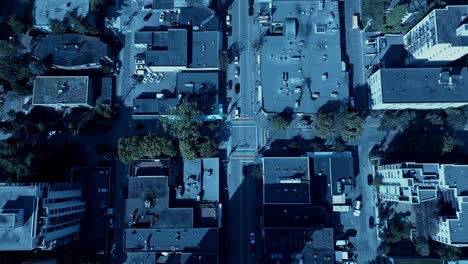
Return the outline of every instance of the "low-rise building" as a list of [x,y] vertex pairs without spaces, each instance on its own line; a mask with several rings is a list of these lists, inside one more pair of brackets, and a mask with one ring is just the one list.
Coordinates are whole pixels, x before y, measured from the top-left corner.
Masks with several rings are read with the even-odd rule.
[[85,204],[83,200],[81,186],[75,183],[58,183],[16,184],[0,183],[0,200],[1,208],[0,217],[2,220],[0,226],[0,251],[14,251],[40,249],[45,250],[51,250],[79,239],[80,235],[80,221],[84,214],[85,208]]
[[209,201],[214,202],[219,202],[219,158],[200,158],[202,159],[184,160],[183,177],[183,185],[180,185],[177,189],[176,198],[183,200]]
[[378,181],[378,189],[380,199],[387,201],[399,202],[413,204],[419,204],[430,200],[441,199],[452,208],[455,213],[451,215],[440,216],[438,220],[438,230],[436,234],[432,235],[432,239],[440,242],[446,244],[459,247],[464,247],[468,246],[468,231],[462,227],[468,220],[468,165],[435,164],[423,163],[414,163],[409,162],[405,163],[382,165],[376,167],[375,176]]
[[458,59],[468,54],[468,5],[457,5],[453,6],[447,6],[442,9],[434,9],[405,34],[403,38],[405,47],[411,55],[409,58],[409,62],[416,60],[441,61],[450,62]]
[[101,68],[103,64],[112,64],[110,47],[108,45],[100,41],[99,37],[94,37],[69,33],[70,34],[54,35],[50,35],[39,37],[32,43],[32,56],[39,60],[46,61],[53,68],[68,70],[73,70],[96,69]]
[[46,31],[51,31],[50,24],[50,20],[56,20],[63,21],[69,13],[76,12],[77,17],[86,17],[89,11],[90,1],[88,0],[79,0],[75,1],[63,0],[34,0],[33,7],[33,23],[35,28]]
[[409,109],[442,109],[452,107],[459,107],[468,104],[468,68],[384,68],[378,70],[369,77],[368,82],[370,88],[371,102],[371,109],[376,110]]
[[58,108],[63,107],[94,107],[92,83],[89,77],[85,76],[38,76],[34,79],[32,104],[35,105],[45,106]]

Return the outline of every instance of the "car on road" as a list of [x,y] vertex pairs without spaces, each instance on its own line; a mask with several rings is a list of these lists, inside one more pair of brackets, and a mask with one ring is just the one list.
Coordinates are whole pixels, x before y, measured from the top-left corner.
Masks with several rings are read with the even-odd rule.
[[226,30],[226,34],[227,36],[231,36],[232,34],[232,27],[228,26]]
[[98,188],[98,192],[101,193],[107,193],[108,191],[108,189],[106,188]]
[[240,84],[238,83],[236,83],[235,88],[235,92],[236,94],[240,93]]
[[122,61],[118,60],[115,62],[115,69],[116,71],[120,71],[122,65]]
[[143,19],[144,21],[148,21],[151,17],[152,16],[152,12],[151,12],[147,14],[146,14]]
[[109,228],[114,228],[113,218],[109,218]]
[[367,179],[367,181],[368,185],[372,185],[373,183],[373,175],[372,174],[368,174]]
[[239,63],[239,55],[235,55],[234,58],[234,64],[238,65]]
[[230,91],[232,89],[232,85],[233,81],[231,80],[229,80],[226,85],[226,90]]
[[226,25],[229,26],[231,25],[231,14],[227,14],[226,17]]
[[237,107],[234,112],[234,117],[235,119],[239,119],[240,117],[240,107]]
[[354,203],[354,210],[353,214],[356,216],[359,216],[361,212],[362,202],[360,200],[356,200]]
[[256,240],[254,231],[253,233],[252,231],[250,234],[250,240],[251,244],[255,244]]
[[369,228],[372,229],[374,228],[375,224],[375,220],[373,216],[369,217]]
[[235,78],[238,78],[239,76],[240,69],[241,68],[237,67],[236,66],[234,74]]
[[160,83],[164,76],[164,74],[162,73],[158,73],[156,80],[157,83]]
[[159,22],[162,22],[160,23],[164,22],[165,18],[165,12],[161,12],[163,13],[160,13],[159,20]]
[[157,73],[152,73],[150,78],[149,81],[151,83],[153,83],[158,75]]

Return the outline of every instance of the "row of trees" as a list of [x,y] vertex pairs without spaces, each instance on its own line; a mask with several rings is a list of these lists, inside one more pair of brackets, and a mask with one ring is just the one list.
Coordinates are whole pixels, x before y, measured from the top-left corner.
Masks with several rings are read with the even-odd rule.
[[363,131],[363,126],[365,122],[363,114],[357,110],[353,110],[345,106],[342,106],[333,111],[325,112],[321,112],[316,115],[316,123],[315,130],[316,136],[324,139],[332,137],[342,138],[341,139],[346,142],[361,135]]

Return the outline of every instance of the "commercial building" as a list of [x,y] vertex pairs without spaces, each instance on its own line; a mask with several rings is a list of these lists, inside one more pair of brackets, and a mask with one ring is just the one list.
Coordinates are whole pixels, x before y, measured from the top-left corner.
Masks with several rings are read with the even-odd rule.
[[410,30],[403,37],[405,47],[410,54],[409,62],[416,60],[441,61],[450,62],[458,59],[468,54],[468,5],[457,5],[453,6],[447,6],[442,9],[435,9],[427,15]]
[[99,38],[77,34],[69,34],[55,35],[49,35],[36,38],[32,45],[32,56],[39,60],[48,61],[53,69],[54,68],[68,70],[73,70],[96,69],[101,68],[103,64],[112,64],[110,47],[106,44],[101,42]]
[[324,5],[322,1],[302,1],[273,1],[271,7],[274,11],[267,35],[258,40],[261,44],[259,60],[261,71],[260,82],[258,88],[258,96],[262,103],[263,111],[270,113],[277,113],[289,108],[299,114],[315,114],[325,104],[330,101],[347,99],[349,95],[348,80],[348,74],[342,64],[338,3]]
[[376,167],[375,178],[379,181],[379,196],[382,200],[389,201],[413,204],[417,204],[437,199],[442,201],[453,210],[454,214],[443,215],[439,216],[438,227],[437,233],[431,238],[442,243],[459,247],[464,247],[468,246],[468,231],[462,227],[468,219],[468,165],[433,164],[423,163],[414,163],[408,162],[406,163],[382,165]]
[[35,28],[46,31],[51,31],[50,24],[50,20],[56,20],[63,21],[69,13],[76,12],[77,17],[86,17],[89,11],[90,1],[88,0],[78,0],[74,1],[66,0],[34,0],[33,7],[33,23]]
[[58,108],[63,107],[90,107],[94,106],[92,84],[89,77],[85,76],[37,76],[34,81],[33,90],[33,94],[32,105],[38,105]]
[[188,200],[204,201],[219,202],[219,158],[200,158],[202,159],[184,160],[183,177],[183,185],[179,185],[177,189],[176,196],[177,199]]
[[451,107],[459,107],[468,104],[468,68],[384,68],[377,71],[369,77],[368,82],[370,88],[371,102],[371,109],[376,110],[407,109],[441,109]]
[[80,221],[83,216],[85,209],[85,204],[82,197],[81,185],[74,183],[10,184],[1,182],[0,187],[1,220],[0,237],[0,251],[34,250],[35,249],[50,250],[62,246],[79,239],[80,231]]

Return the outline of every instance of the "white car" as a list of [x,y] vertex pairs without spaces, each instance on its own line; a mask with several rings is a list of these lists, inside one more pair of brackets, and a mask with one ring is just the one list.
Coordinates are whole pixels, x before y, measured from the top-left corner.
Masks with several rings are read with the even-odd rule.
[[156,82],[159,83],[161,83],[159,82],[163,79],[164,75],[163,73],[159,73],[156,79]]
[[237,66],[239,63],[239,56],[237,55],[236,54],[234,58],[234,62]]
[[107,193],[108,191],[108,189],[106,188],[99,188],[98,191],[100,193]]
[[158,75],[157,73],[152,73],[150,78],[149,81],[151,83],[153,83]]
[[144,65],[145,64],[145,60],[141,59],[136,59],[135,62],[135,64],[140,64]]
[[236,67],[235,69],[235,73],[234,74],[235,78],[238,78],[239,77],[239,73],[240,71],[239,67]]
[[256,240],[255,235],[252,231],[250,234],[250,240],[251,244],[255,244]]
[[353,214],[356,216],[359,216],[361,212],[362,202],[360,200],[356,200],[354,203],[354,210]]
[[226,17],[226,25],[229,26],[231,25],[231,16],[229,13]]
[[159,22],[164,22],[165,18],[165,12],[161,12],[163,13],[160,13],[159,20]]
[[142,82],[146,84],[149,80],[151,78],[151,74],[149,73],[147,73],[143,79]]
[[234,118],[237,119],[241,118],[240,117],[240,109],[238,106],[235,110],[234,114]]

